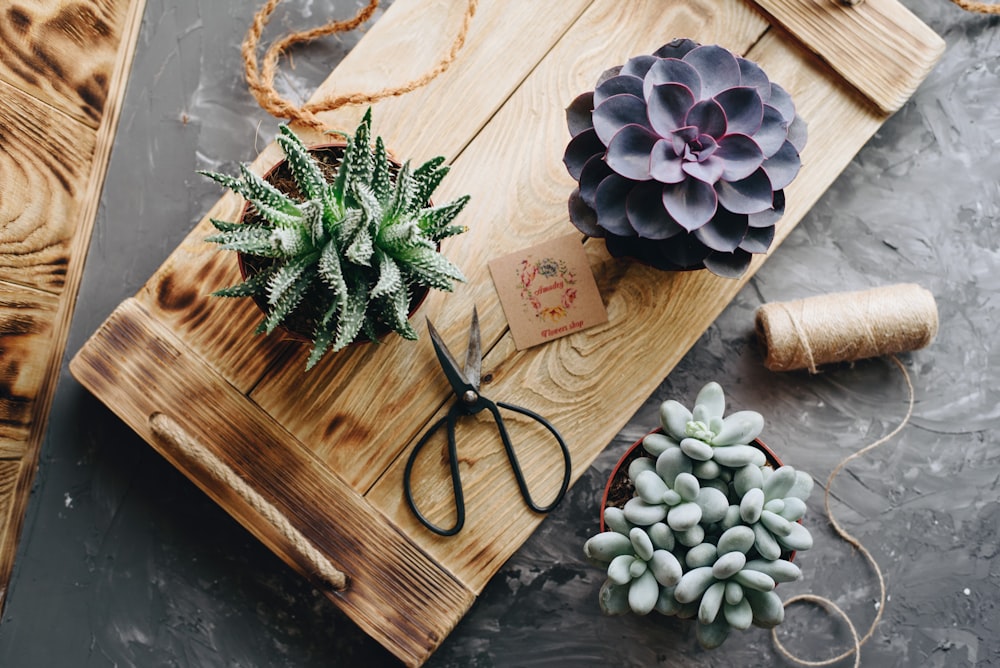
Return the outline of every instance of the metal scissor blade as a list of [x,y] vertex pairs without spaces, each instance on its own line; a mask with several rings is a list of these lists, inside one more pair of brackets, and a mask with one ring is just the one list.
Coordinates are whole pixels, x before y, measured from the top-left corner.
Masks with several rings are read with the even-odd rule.
[[426,322],[431,340],[440,364],[456,396],[461,398],[466,391],[477,389],[468,380],[460,368],[454,357],[429,319],[427,317]]
[[481,377],[482,359],[481,334],[477,310],[474,306],[470,329],[469,340],[466,359],[464,370],[464,374],[474,389],[478,392],[480,388]]

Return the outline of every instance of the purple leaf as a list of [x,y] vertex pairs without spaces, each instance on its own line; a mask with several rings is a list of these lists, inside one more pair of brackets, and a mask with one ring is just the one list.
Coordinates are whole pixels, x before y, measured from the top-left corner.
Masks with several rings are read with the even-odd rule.
[[699,101],[691,107],[685,119],[684,125],[699,127],[700,134],[706,134],[716,139],[720,138],[726,133],[727,127],[726,115],[720,104],[713,99]]
[[614,173],[604,160],[602,155],[597,155],[593,156],[584,166],[579,177],[580,191],[580,195],[583,201],[592,208],[596,207],[596,190],[600,183],[606,178]]
[[751,255],[744,251],[738,249],[732,253],[718,253],[714,252],[707,256],[704,261],[705,267],[714,274],[724,278],[736,279],[742,276],[749,267],[751,259]]
[[579,180],[583,168],[587,161],[595,155],[604,155],[605,147],[594,130],[590,129],[582,132],[571,139],[566,148],[563,161],[569,172],[574,179]]
[[650,154],[659,137],[644,127],[637,125],[627,125],[616,134],[608,146],[606,159],[609,166],[621,176],[638,181],[650,180]]
[[695,99],[699,98],[701,87],[701,80],[700,76],[693,66],[681,60],[674,58],[668,58],[660,60],[653,64],[643,81],[643,96],[648,99],[651,93],[653,86],[665,83],[678,83],[688,88],[692,93]]
[[748,224],[753,228],[760,228],[773,227],[776,222],[781,218],[784,213],[785,207],[785,199],[783,190],[776,190],[774,193],[774,202],[772,207],[760,212],[748,215]]
[[616,175],[611,175],[602,181],[597,190],[596,199],[596,208],[598,224],[609,232],[622,236],[635,236],[635,231],[630,226],[626,210],[626,197],[635,184],[631,181]]
[[687,145],[697,139],[699,135],[699,129],[693,126],[687,126],[676,129],[671,135],[671,143],[676,155],[683,156],[687,153]]
[[664,206],[670,215],[682,226],[687,230],[694,230],[709,221],[716,212],[718,201],[716,193],[712,186],[696,179],[688,179],[680,183],[664,185],[662,198]]
[[582,132],[593,127],[593,123],[591,118],[594,102],[594,94],[591,92],[582,94],[575,98],[566,109],[566,117],[571,136],[574,137],[578,135]]
[[694,236],[703,244],[714,251],[729,253],[735,250],[744,239],[747,229],[747,217],[743,215],[737,215],[720,208],[709,224],[703,226],[693,231]]
[[790,141],[786,141],[780,150],[763,162],[762,166],[770,181],[773,189],[779,190],[784,188],[790,184],[798,173],[801,166],[801,162],[797,151]]
[[597,81],[594,88],[599,87],[608,80],[614,77],[619,76],[623,67],[620,65],[608,69],[602,72]]
[[598,105],[606,99],[612,96],[620,94],[629,94],[643,99],[643,80],[637,77],[626,75],[620,75],[608,79],[596,87],[593,93],[594,97],[594,104]]
[[779,150],[787,138],[788,125],[781,116],[779,111],[765,103],[761,128],[753,136],[765,157],[769,157]]
[[658,59],[655,55],[639,55],[628,60],[622,68],[620,74],[633,76],[643,78],[651,67]]
[[663,58],[682,58],[688,53],[700,45],[696,42],[687,38],[678,38],[659,48],[653,55]]
[[626,205],[627,213],[630,224],[640,237],[653,240],[660,240],[672,237],[685,231],[665,210],[662,203],[662,186],[655,182],[643,182],[635,186],[629,194]]
[[740,85],[741,79],[740,68],[735,56],[725,48],[714,45],[696,47],[684,56],[683,60],[696,68],[701,76],[702,82],[702,87],[700,99],[707,99],[713,97],[723,90]]
[[795,118],[795,108],[791,96],[779,85],[772,82],[771,87],[771,96],[768,101],[768,105],[777,109],[780,113],[786,124],[790,124]]
[[715,155],[726,163],[722,178],[728,181],[738,180],[747,177],[761,166],[763,159],[763,154],[759,147],[753,139],[743,134],[729,134],[719,140],[719,147]]
[[671,142],[661,139],[654,144],[651,155],[650,171],[652,178],[662,183],[677,183],[685,179],[682,167],[682,161]]
[[738,62],[741,74],[741,85],[755,88],[765,104],[770,99],[771,91],[771,83],[765,72],[754,62],[741,57],[736,57]]
[[775,230],[774,226],[762,227],[764,228],[749,227],[743,241],[740,243],[739,248],[750,253],[762,254],[767,252],[775,236]]
[[697,162],[689,161],[683,162],[682,168],[685,173],[696,179],[704,182],[708,184],[713,184],[722,177],[726,163],[721,159],[715,156],[711,156],[706,159]]
[[706,257],[710,254],[711,250],[699,241],[693,233],[685,233],[658,244],[660,253],[665,259],[683,269],[687,269],[700,267]]
[[791,142],[798,152],[801,154],[807,142],[808,132],[807,124],[801,116],[796,115],[795,119],[789,127],[787,139]]
[[756,89],[748,87],[736,87],[719,93],[714,99],[719,103],[725,113],[728,133],[738,133],[751,136],[759,130],[763,117],[763,104]]
[[773,200],[773,192],[770,182],[763,169],[758,169],[751,175],[743,179],[735,181],[720,181],[715,184],[715,190],[720,204],[729,211],[735,213],[748,214],[760,212],[771,207]]
[[570,195],[568,204],[569,208],[569,217],[574,226],[585,235],[599,238],[605,236],[605,231],[597,225],[597,221],[596,212],[590,207],[585,204],[580,196],[579,189],[575,189]]
[[680,84],[669,83],[654,86],[650,94],[647,98],[648,106],[648,116],[650,124],[661,136],[666,137],[672,132],[685,125],[684,118],[696,100],[690,89]]
[[636,125],[648,127],[645,101],[641,98],[626,94],[619,94],[607,98],[594,109],[593,116],[593,125],[595,130],[603,143],[609,146],[613,137],[627,125]]

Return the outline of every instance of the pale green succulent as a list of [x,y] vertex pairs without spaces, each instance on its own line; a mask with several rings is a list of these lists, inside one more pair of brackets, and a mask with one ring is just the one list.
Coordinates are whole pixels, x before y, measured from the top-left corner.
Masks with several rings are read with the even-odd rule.
[[[678,612],[687,604],[698,603],[698,639],[705,648],[717,647],[726,639],[730,627],[745,631],[752,623],[768,628],[780,624],[784,615],[782,603],[772,591],[777,583],[797,580],[802,576],[799,567],[787,560],[748,559],[747,553],[755,546],[755,534],[749,527],[740,525],[729,529],[719,536],[717,544],[705,543],[689,551],[685,561],[688,569],[673,589],[673,597]],[[674,610],[668,609],[660,611],[670,615]]]
[[783,620],[783,605],[773,590],[777,583],[800,579],[801,569],[787,560],[790,552],[808,549],[813,541],[807,529],[800,524],[813,483],[811,477],[788,466],[772,469],[762,450],[751,445],[763,429],[763,418],[754,411],[743,411],[723,418],[725,403],[722,388],[711,382],[700,391],[692,412],[672,400],[661,405],[662,431],[644,437],[643,448],[656,458],[640,457],[631,462],[627,473],[635,491],[622,509],[610,507],[605,510],[606,531],[591,537],[584,546],[587,557],[608,570],[599,598],[603,612],[611,614],[660,612],[665,615],[698,619],[697,638],[706,649],[722,644],[732,628],[745,629],[752,624],[770,628]]
[[796,471],[792,466],[783,466],[775,470],[747,465],[736,473],[733,480],[734,488],[741,497],[740,514],[743,523],[751,527],[755,535],[755,548],[765,559],[777,559],[783,551],[803,551],[812,547],[813,541],[810,532],[798,521],[805,515],[807,499],[813,487],[812,478],[807,474]]
[[668,587],[675,585],[680,580],[682,572],[681,564],[671,551],[675,544],[671,530],[661,522],[645,528],[632,525],[619,508],[607,508],[604,515],[609,530],[596,535],[589,539],[584,546],[585,555],[593,562],[606,567],[608,577],[601,591],[600,600],[602,610],[607,614],[623,614],[630,611],[643,615],[653,610],[657,603],[661,586]]
[[463,273],[437,250],[441,239],[466,231],[452,222],[468,201],[467,195],[437,207],[430,204],[430,197],[448,170],[439,156],[412,171],[408,162],[400,166],[390,160],[380,136],[371,147],[371,112],[370,108],[352,137],[348,137],[339,166],[327,171],[288,126],[281,126],[277,142],[285,153],[287,166],[300,192],[284,193],[243,165],[239,178],[213,172],[202,173],[246,198],[255,214],[242,223],[212,220],[219,233],[206,240],[256,259],[246,281],[213,293],[224,297],[253,297],[265,309],[265,317],[257,331],[268,333],[294,319],[308,324],[314,346],[306,364],[309,369],[329,350],[340,350],[363,334],[375,341],[379,328],[391,329],[407,339],[417,339],[417,333],[407,320],[414,291],[432,287],[450,292],[454,281],[464,281]]
[[767,460],[762,452],[750,445],[763,429],[764,421],[760,413],[753,411],[739,411],[724,418],[725,396],[719,383],[711,382],[704,386],[697,396],[694,408],[690,411],[677,401],[669,400],[663,403],[660,410],[661,425],[664,432],[654,443],[654,452],[678,445],[693,461],[713,461],[722,466],[737,467],[752,463],[762,467]]

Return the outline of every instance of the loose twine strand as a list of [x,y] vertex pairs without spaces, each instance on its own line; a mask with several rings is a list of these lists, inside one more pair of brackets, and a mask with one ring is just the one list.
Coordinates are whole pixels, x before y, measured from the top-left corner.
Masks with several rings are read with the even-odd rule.
[[465,43],[479,0],[469,0],[458,32],[449,50],[436,65],[419,77],[399,86],[384,88],[376,91],[326,96],[299,106],[280,96],[275,89],[274,82],[279,59],[289,48],[324,36],[353,30],[370,18],[379,5],[379,0],[372,0],[353,17],[349,19],[332,21],[316,28],[292,33],[274,42],[265,52],[262,65],[258,64],[257,53],[262,33],[280,0],[267,0],[255,15],[241,48],[246,78],[251,92],[263,108],[274,116],[295,121],[312,128],[323,129],[326,125],[317,114],[321,112],[334,110],[346,105],[369,104],[385,98],[400,96],[427,84],[450,67]]
[[347,587],[347,576],[336,568],[289,520],[282,512],[267,500],[231,468],[203,445],[188,434],[176,421],[159,411],[149,417],[149,425],[154,435],[171,444],[197,463],[218,482],[235,492],[279,532],[301,558],[305,560],[315,573],[335,590],[340,591]]
[[801,658],[793,654],[783,645],[778,637],[777,628],[772,628],[771,633],[772,640],[779,653],[787,659],[804,666],[828,666],[854,655],[854,667],[860,667],[860,649],[873,635],[883,616],[886,602],[886,583],[882,572],[876,560],[869,550],[856,538],[844,529],[834,514],[830,505],[831,488],[835,479],[847,464],[861,457],[895,437],[909,422],[912,416],[915,400],[915,392],[909,375],[901,361],[894,354],[889,358],[899,369],[905,381],[908,392],[908,407],[902,421],[889,433],[841,460],[828,477],[824,491],[824,508],[831,525],[839,537],[859,551],[868,562],[877,579],[879,587],[879,602],[876,615],[865,635],[859,639],[856,628],[846,612],[830,599],[812,594],[802,594],[791,597],[784,603],[785,607],[797,602],[811,603],[824,608],[844,620],[850,632],[853,643],[852,647],[834,657],[824,660],[814,661]]

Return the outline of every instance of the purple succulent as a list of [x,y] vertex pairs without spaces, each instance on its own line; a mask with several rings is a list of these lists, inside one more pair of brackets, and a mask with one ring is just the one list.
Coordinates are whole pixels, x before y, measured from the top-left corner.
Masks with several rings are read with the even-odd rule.
[[806,141],[806,127],[787,92],[769,79],[758,65],[717,46],[680,39],[663,46],[653,54],[634,57],[621,67],[604,72],[593,92],[580,95],[566,110],[572,138],[565,151],[564,164],[580,186],[570,197],[570,219],[584,234],[604,238],[612,255],[636,258],[660,269],[679,270],[705,267],[722,276],[739,277],[748,267],[752,253],[766,253],[774,237],[774,225],[784,211],[784,189],[800,171],[800,153]]

